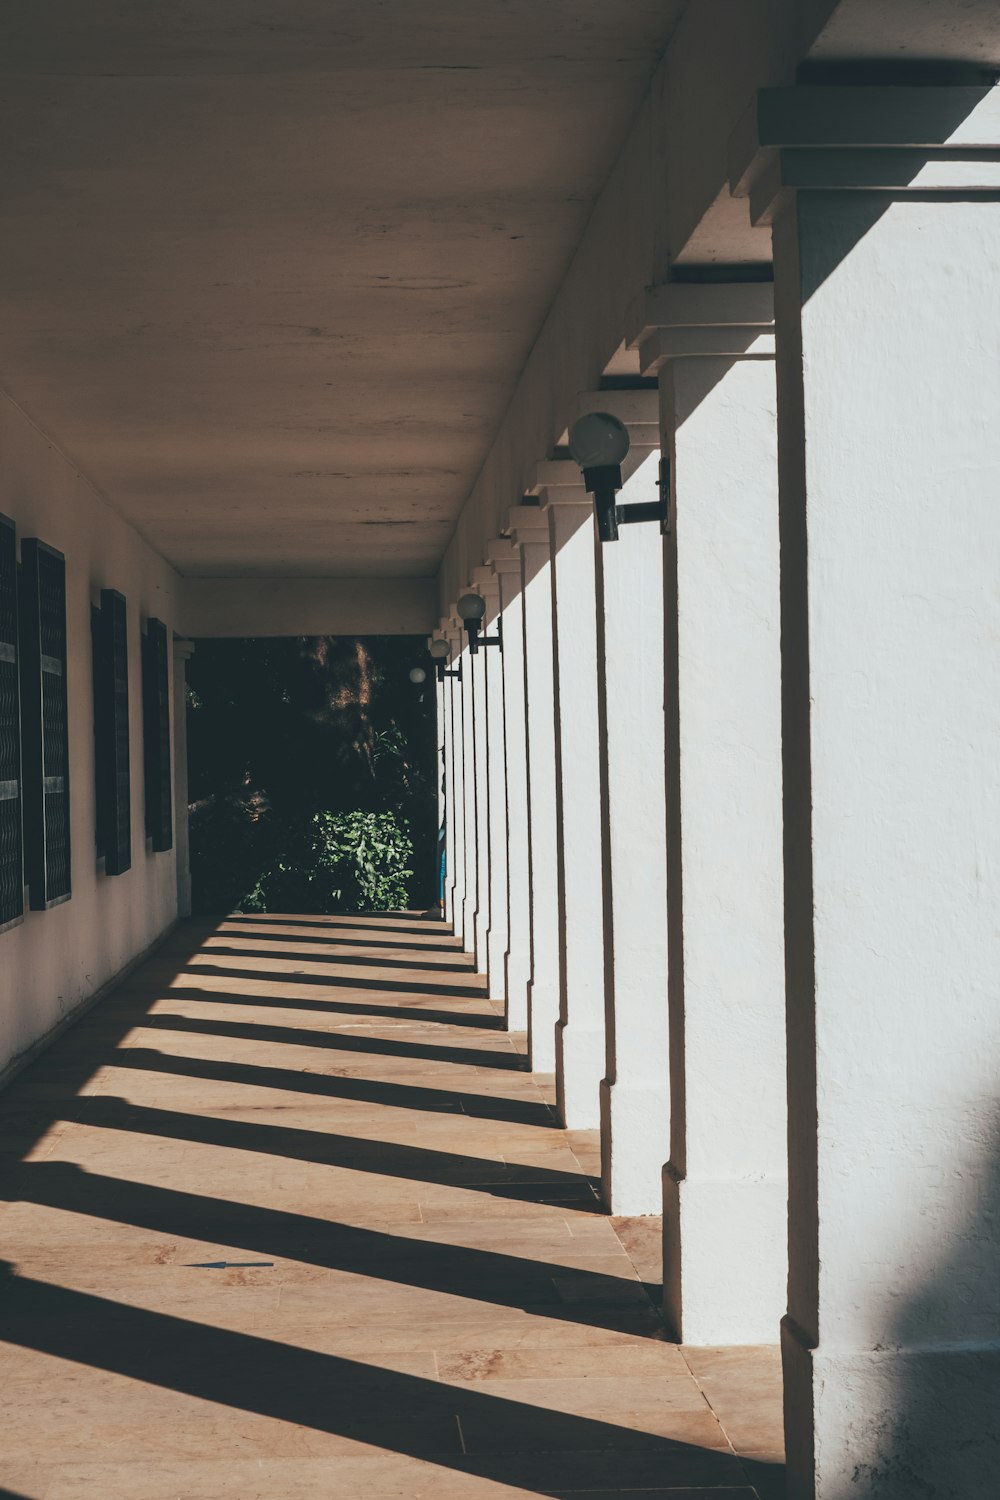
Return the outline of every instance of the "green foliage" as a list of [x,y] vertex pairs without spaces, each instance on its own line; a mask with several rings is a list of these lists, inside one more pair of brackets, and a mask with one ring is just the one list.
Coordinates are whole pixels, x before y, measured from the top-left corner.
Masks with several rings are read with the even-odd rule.
[[297,638],[198,641],[188,671],[188,736],[193,900],[196,913],[263,910],[359,911],[430,905],[437,897],[437,784],[440,772],[436,750],[434,688],[419,689],[408,680],[411,666],[426,663],[426,642],[413,637]]
[[407,906],[412,869],[413,843],[407,823],[392,812],[342,812],[320,811],[307,821],[290,829],[271,868],[262,873],[255,886],[239,903],[243,911],[290,911],[316,913],[379,911]]

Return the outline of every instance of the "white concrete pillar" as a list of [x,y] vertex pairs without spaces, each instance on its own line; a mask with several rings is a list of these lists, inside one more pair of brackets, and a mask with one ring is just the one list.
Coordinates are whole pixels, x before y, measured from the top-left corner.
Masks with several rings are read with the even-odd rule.
[[[483,943],[490,998],[506,1001],[506,956],[508,944],[508,849],[504,674],[503,645],[486,647],[481,653],[485,667],[486,690],[485,725],[487,748],[487,809],[489,864],[486,873],[489,918]],[[490,637],[503,636],[500,584],[495,568],[491,565],[485,570],[475,570],[487,606],[483,632]]]
[[460,633],[449,623],[448,638],[452,645],[451,669],[459,675],[448,678],[450,710],[450,762],[451,766],[450,835],[451,872],[448,883],[448,917],[456,934],[461,936],[465,890],[466,831],[465,826],[466,802],[465,769],[464,660]]
[[176,637],[173,641],[173,711],[174,800],[177,913],[179,918],[190,916],[192,908],[189,819],[186,664],[195,651],[194,641]]
[[[473,734],[475,751],[477,892],[474,919],[475,950],[477,970],[488,975],[489,963],[488,939],[492,916],[492,889],[493,833],[491,821],[491,803],[496,794],[495,782],[501,770],[491,757],[490,750],[492,732],[489,715],[491,658],[500,648],[482,644],[482,636],[494,633],[488,630],[487,621],[496,619],[498,588],[493,572],[484,566],[473,570],[472,588],[484,598],[486,609],[477,650],[471,658],[474,711]],[[498,670],[495,666],[492,674],[496,678]]]
[[504,808],[506,823],[506,887],[503,902],[507,921],[506,943],[503,959],[507,1028],[520,1033],[528,1029],[528,987],[530,980],[530,943],[531,925],[528,814],[527,748],[525,703],[524,626],[520,552],[512,542],[499,540],[488,546],[489,562],[497,578],[504,644],[501,658],[505,781]]
[[[437,733],[437,759],[438,825],[439,834],[437,874],[441,916],[450,921],[449,883],[452,877],[453,847],[452,843],[451,808],[453,770],[452,751],[451,698],[449,679],[438,675],[436,662],[427,669],[434,674]],[[447,639],[444,632],[439,629],[433,632],[432,639]]]
[[644,372],[659,371],[663,438],[672,474],[671,516],[665,549],[668,942],[671,1040],[671,1152],[664,1180],[664,1304],[668,1319],[684,1342],[699,1344],[763,1343],[777,1340],[786,1290],[786,1137],[781,826],[781,752],[776,404],[770,286],[738,285],[665,286],[654,298],[658,329],[644,337],[639,352]]
[[[1000,1040],[1000,589],[1000,90],[911,88],[778,90],[762,97],[769,118],[752,120],[769,152],[740,183],[757,218],[774,213],[781,509],[786,947],[789,1052],[790,1234],[789,1313],[782,1330],[791,1500],[995,1495],[998,1481],[996,1394],[1000,1384],[1000,1137],[996,1109]],[[775,201],[775,188],[791,182],[803,190]]]
[[[663,628],[663,542],[658,526],[623,525],[618,542],[600,547],[598,557],[598,673],[604,745],[604,895],[606,911],[607,1066],[602,1088],[602,1171],[605,1205],[615,1214],[636,1216],[662,1213],[662,1176],[670,1145],[669,1033],[668,1004]],[[621,491],[621,504],[647,503],[657,498],[658,449],[649,453]],[[652,396],[658,429],[658,397]]]
[[459,923],[464,950],[474,955],[476,948],[475,920],[478,903],[478,863],[476,753],[476,675],[466,636],[462,631],[460,659],[463,675],[458,685],[462,708],[463,854],[461,865],[462,883]]
[[596,561],[597,541],[593,502],[584,487],[579,469],[571,462],[557,461],[540,465],[542,511],[549,519],[552,566],[554,743],[556,767],[557,883],[560,1010],[556,1034],[556,1074],[557,1112],[562,1123],[572,1129],[598,1128],[600,1121],[600,1085],[605,1072],[605,1046],[601,791],[601,739],[598,719]]
[[559,931],[553,693],[552,586],[548,521],[537,507],[518,506],[510,512],[509,535],[520,551],[525,688],[525,729],[528,775],[530,941],[531,975],[528,986],[528,1026],[530,1063],[535,1072],[552,1073],[555,1068],[555,1030],[559,1017]]

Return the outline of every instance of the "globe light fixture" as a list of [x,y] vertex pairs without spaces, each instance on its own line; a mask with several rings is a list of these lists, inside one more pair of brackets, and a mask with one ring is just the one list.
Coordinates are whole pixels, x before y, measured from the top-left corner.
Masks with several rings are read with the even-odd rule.
[[619,468],[629,452],[630,440],[627,428],[619,419],[610,414],[597,412],[585,414],[575,423],[569,437],[570,454],[582,469]]
[[434,663],[438,681],[443,682],[447,676],[462,680],[461,662],[457,668],[448,668],[447,664],[451,655],[451,648],[449,642],[441,637],[430,640],[428,647],[429,654]]
[[471,655],[475,655],[481,646],[502,646],[502,638],[499,619],[497,633],[494,637],[479,636],[479,632],[486,612],[486,601],[477,593],[469,592],[460,596],[457,602],[456,609],[465,626]]
[[426,680],[426,671],[422,668],[418,666],[411,669],[409,673],[409,680],[416,685],[422,685]]
[[569,433],[569,453],[581,468],[587,492],[593,494],[598,532],[601,542],[618,541],[620,525],[648,521],[659,521],[662,532],[667,530],[669,483],[665,478],[667,468],[662,462],[658,501],[621,506],[617,502],[617,493],[622,487],[621,464],[628,455],[630,442],[627,426],[610,413],[592,412],[580,417]]

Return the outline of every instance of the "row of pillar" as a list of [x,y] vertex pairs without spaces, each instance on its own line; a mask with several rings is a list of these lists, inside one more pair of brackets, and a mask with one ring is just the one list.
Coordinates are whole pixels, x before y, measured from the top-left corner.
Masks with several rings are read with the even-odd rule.
[[463,677],[442,683],[440,704],[449,790],[447,912],[529,1042],[533,1069],[555,1073],[559,1115],[567,1127],[601,1128],[604,1201],[615,1214],[664,1213],[664,1310],[678,1337],[708,1345],[783,1341],[790,1496],[838,1500],[850,1494],[986,1496],[998,1470],[989,1393],[1000,1370],[996,1105],[1000,866],[1000,588],[1000,193],[979,182],[989,140],[965,139],[953,172],[921,177],[887,151],[860,160],[842,119],[877,121],[893,148],[894,99],[879,107],[824,98],[825,157],[787,99],[762,114],[771,156],[736,180],[758,219],[774,218],[774,282],[670,283],[650,293],[628,337],[639,358],[638,388],[589,391],[576,408],[616,413],[633,434],[632,465],[621,500],[651,500],[661,453],[670,471],[669,529],[625,527],[617,544],[598,543],[592,505],[573,462],[549,455],[472,580],[503,627],[503,651],[468,652],[455,617],[443,622]]

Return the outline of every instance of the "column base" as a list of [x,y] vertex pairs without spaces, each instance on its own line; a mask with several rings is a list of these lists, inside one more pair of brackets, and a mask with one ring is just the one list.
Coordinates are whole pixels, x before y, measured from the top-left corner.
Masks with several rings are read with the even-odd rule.
[[633,1217],[662,1214],[663,1210],[663,1183],[664,1160],[669,1151],[669,1083],[631,1084],[603,1079],[600,1086],[602,1153],[602,1190],[605,1206],[611,1214]]
[[576,1024],[560,1020],[556,1027],[557,1114],[561,1124],[568,1129],[597,1129],[600,1125],[600,1089],[606,1064],[604,1029]]
[[474,910],[468,901],[464,899],[459,904],[456,911],[456,934],[462,941],[463,951],[475,956]]
[[492,932],[488,932],[486,938],[488,993],[491,999],[505,1002],[507,995],[506,956],[502,938]]
[[[788,1457],[788,1500],[841,1500],[848,1494],[890,1500],[938,1497],[942,1500],[994,1500],[1000,1469],[1000,1438],[996,1423],[996,1392],[1000,1385],[1000,1347],[979,1345],[958,1349],[854,1350],[811,1348],[793,1320],[786,1318],[781,1327]],[[929,1289],[916,1287],[910,1315],[917,1320]],[[900,1298],[905,1319],[907,1299],[904,1288]]]
[[473,919],[474,948],[477,973],[488,973],[488,928],[484,914],[476,912]]
[[663,1171],[664,1311],[668,1322],[682,1342],[697,1345],[774,1344],[778,1340],[781,1321],[787,1305],[787,1183],[783,1180],[734,1181],[679,1178],[670,1164]]
[[559,997],[557,988],[553,985],[540,983],[533,977],[527,985],[528,1021],[531,1072],[555,1073],[556,1063],[556,1027],[559,1015]]
[[506,1027],[509,1032],[527,1032],[529,1023],[530,962],[527,954],[508,951],[504,959],[506,1007]]

